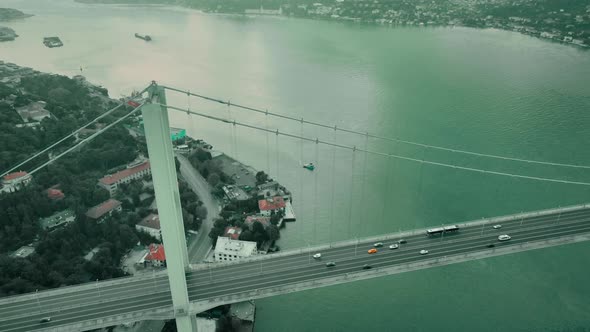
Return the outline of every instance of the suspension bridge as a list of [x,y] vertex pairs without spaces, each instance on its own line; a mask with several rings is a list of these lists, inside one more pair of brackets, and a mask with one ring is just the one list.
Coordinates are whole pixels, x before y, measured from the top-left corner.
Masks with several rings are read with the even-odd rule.
[[[337,242],[329,242],[276,254],[256,256],[239,261],[210,264],[193,264],[189,262],[178,192],[172,144],[169,138],[168,109],[186,114],[274,135],[331,147],[351,151],[353,160],[356,153],[459,170],[467,172],[576,186],[590,186],[590,182],[503,172],[446,163],[369,149],[321,139],[279,130],[209,114],[167,104],[165,94],[167,90],[256,113],[333,132],[344,132],[362,137],[416,146],[420,148],[515,162],[567,168],[587,171],[590,166],[516,158],[455,149],[382,136],[293,117],[153,83],[139,94],[133,110],[29,172],[34,173],[141,110],[143,117],[158,209],[160,216],[168,268],[166,272],[104,281],[9,297],[0,299],[0,331],[78,331],[149,319],[176,319],[179,331],[196,331],[195,314],[219,305],[272,296],[466,261],[559,245],[590,240],[590,204],[586,204],[455,223],[461,231],[450,235],[428,236],[426,228]],[[122,106],[120,105],[7,171],[3,175],[17,169]],[[386,246],[373,255],[367,252],[379,242]],[[510,234],[511,240],[499,242],[499,235]],[[52,317],[50,322],[40,323],[43,317]],[[312,257],[321,252],[321,259]],[[235,129],[231,135],[237,141]]]

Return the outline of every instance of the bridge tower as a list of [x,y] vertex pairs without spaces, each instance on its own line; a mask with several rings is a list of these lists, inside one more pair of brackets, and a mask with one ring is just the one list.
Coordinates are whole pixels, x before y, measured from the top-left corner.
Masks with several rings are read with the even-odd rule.
[[148,90],[149,97],[142,110],[145,132],[158,211],[161,224],[162,236],[165,249],[168,275],[177,327],[180,332],[197,332],[196,317],[189,314],[189,303],[186,276],[185,272],[189,264],[178,185],[177,176],[170,133],[170,129],[167,108],[160,105],[166,105],[165,89],[153,82]]

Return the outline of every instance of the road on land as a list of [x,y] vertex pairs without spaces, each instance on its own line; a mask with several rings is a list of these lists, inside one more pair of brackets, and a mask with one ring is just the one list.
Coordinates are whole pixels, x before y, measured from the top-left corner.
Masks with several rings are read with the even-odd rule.
[[211,242],[208,235],[213,225],[213,220],[218,216],[220,207],[218,203],[211,194],[211,187],[206,181],[191,164],[187,158],[177,152],[176,156],[180,163],[180,172],[183,179],[187,182],[189,186],[198,196],[207,210],[207,217],[203,222],[199,230],[197,236],[191,236],[188,251],[189,262],[194,263],[200,263],[205,257],[211,246]]

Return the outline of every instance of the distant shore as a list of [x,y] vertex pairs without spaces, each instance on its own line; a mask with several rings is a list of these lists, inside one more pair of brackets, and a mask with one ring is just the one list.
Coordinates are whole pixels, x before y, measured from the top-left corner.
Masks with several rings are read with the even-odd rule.
[[15,9],[9,8],[0,8],[0,21],[6,21],[18,19],[27,18],[32,16],[34,16],[30,14],[26,14],[21,11]]
[[12,41],[18,36],[14,30],[10,28],[0,26],[0,42],[8,41]]

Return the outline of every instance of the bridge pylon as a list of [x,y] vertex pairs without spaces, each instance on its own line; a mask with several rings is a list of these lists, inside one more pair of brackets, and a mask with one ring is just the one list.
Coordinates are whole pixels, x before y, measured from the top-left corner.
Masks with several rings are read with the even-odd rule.
[[170,133],[168,115],[166,105],[165,89],[153,82],[148,90],[149,96],[147,101],[142,107],[142,112],[153,181],[156,200],[161,227],[163,242],[166,254],[167,269],[177,328],[181,332],[197,332],[196,316],[189,314],[189,302],[186,277],[185,272],[189,265],[187,248],[178,185],[176,169]]

